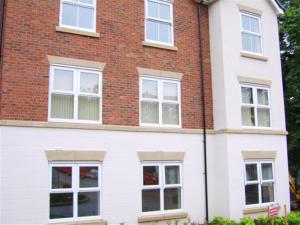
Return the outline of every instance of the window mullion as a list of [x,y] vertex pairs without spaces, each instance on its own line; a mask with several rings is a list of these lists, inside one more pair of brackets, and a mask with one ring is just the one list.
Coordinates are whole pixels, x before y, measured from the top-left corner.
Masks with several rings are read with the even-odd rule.
[[72,168],[72,181],[73,197],[73,216],[74,218],[78,218],[77,212],[78,212],[77,208],[78,204],[77,205],[78,200],[77,195],[78,197],[77,190],[78,190],[77,185],[77,178],[78,180],[77,176],[78,172],[77,174],[78,167],[75,165],[73,165]]
[[160,191],[161,205],[160,210],[163,211],[164,211],[164,194],[165,184],[164,186],[165,182],[165,167],[164,165],[160,165],[161,177]]
[[74,70],[74,120],[78,120],[78,100],[79,96],[80,82],[80,71],[76,70],[75,72]]
[[163,124],[162,117],[163,117],[162,114],[162,110],[163,112],[162,108],[163,94],[163,82],[160,80],[158,80],[158,92],[159,108],[159,124],[161,125]]

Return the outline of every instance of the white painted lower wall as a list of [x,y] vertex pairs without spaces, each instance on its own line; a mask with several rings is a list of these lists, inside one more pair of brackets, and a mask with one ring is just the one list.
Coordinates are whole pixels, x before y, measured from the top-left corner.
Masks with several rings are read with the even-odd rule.
[[1,224],[47,224],[49,207],[48,196],[49,180],[48,162],[44,150],[99,150],[106,151],[102,169],[102,211],[103,218],[110,224],[137,224],[137,220],[141,213],[141,165],[136,151],[182,151],[186,152],[183,164],[183,211],[188,213],[191,220],[202,222],[205,214],[204,205],[203,147],[201,134],[174,134],[108,131],[71,129],[37,128],[0,127],[1,135],[1,165],[2,169],[1,178]]
[[[49,128],[18,127],[0,126],[1,166],[1,195],[0,224],[47,224],[49,208],[49,170],[45,150],[97,150],[106,151],[102,169],[102,217],[110,224],[137,224],[137,220],[141,213],[141,163],[137,155],[137,151],[182,151],[186,152],[183,164],[183,211],[187,212],[192,221],[203,223],[205,215],[204,171],[203,160],[203,138],[201,134],[160,133],[94,130]],[[276,187],[276,201],[282,205],[285,204],[289,205],[288,175],[286,149],[286,136],[242,134],[222,134],[214,135],[210,134],[207,139],[208,145],[209,212],[210,220],[215,216],[231,217],[235,219],[243,217],[244,203],[244,171],[241,151],[249,150],[268,151],[278,151],[275,163]]]
[[[263,215],[267,216],[267,213],[254,214],[248,215],[243,213],[244,210],[252,207],[246,207],[245,201],[244,178],[244,160],[242,155],[242,151],[276,151],[276,157],[274,161],[275,191],[275,202],[281,206],[280,214],[284,215],[284,205],[286,205],[289,212],[290,208],[289,190],[288,169],[286,136],[268,135],[261,135],[229,134],[214,135],[214,146],[209,153],[210,157],[209,166],[209,176],[210,180],[209,184],[210,208],[210,217],[219,216],[223,216],[237,220],[242,217],[247,216],[256,217],[259,215]],[[252,206],[253,209],[261,206]]]

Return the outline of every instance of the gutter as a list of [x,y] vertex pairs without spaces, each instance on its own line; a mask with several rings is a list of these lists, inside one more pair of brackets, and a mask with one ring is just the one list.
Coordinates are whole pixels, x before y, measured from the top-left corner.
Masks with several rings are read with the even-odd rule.
[[213,2],[216,0],[195,0],[196,3],[198,3],[198,14],[199,32],[200,50],[200,54],[199,56],[200,60],[200,64],[201,70],[200,68],[201,88],[201,93],[202,119],[203,139],[204,159],[204,167],[205,187],[205,224],[208,224],[209,220],[208,205],[208,190],[207,171],[207,136],[206,117],[206,113],[205,96],[205,92],[204,87],[205,89],[204,80],[205,82],[204,75],[204,62],[203,58],[204,52],[203,45],[204,47],[203,38],[203,32],[201,24],[202,20],[202,4],[208,4]]

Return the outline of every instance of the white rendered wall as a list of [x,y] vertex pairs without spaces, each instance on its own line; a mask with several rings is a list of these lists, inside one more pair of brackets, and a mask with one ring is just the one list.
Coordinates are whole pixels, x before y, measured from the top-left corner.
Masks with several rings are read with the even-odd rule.
[[[253,0],[249,1],[237,0],[219,0],[209,6],[210,38],[212,73],[214,125],[214,130],[225,129],[243,129],[241,125],[240,84],[237,77],[240,76],[271,81],[270,91],[271,113],[271,126],[270,130],[285,130],[284,106],[279,46],[277,18],[276,14],[268,0]],[[209,177],[210,214],[210,218],[217,216],[224,216],[236,219],[245,216],[242,211],[245,209],[244,174],[242,151],[277,151],[277,156],[275,162],[276,188],[276,197],[275,201],[281,204],[289,206],[289,197],[288,170],[286,136],[276,135],[234,134],[219,134],[214,136],[213,141],[213,147],[208,155],[209,163],[209,173],[214,175]],[[255,59],[242,57],[241,55],[242,49],[240,15],[238,4],[256,9],[262,11],[261,19],[263,43],[263,56],[267,57],[268,61],[263,61]],[[254,214],[251,216],[258,216]]]
[[[243,1],[241,0],[219,0],[211,5],[209,9],[210,29],[210,37],[213,89],[214,115],[214,121],[215,129],[230,128],[241,128],[240,89],[239,83],[237,77],[242,76],[259,79],[268,80],[272,82],[271,87],[271,119],[272,129],[277,130],[285,130],[284,108],[282,82],[278,32],[277,17],[271,5],[268,0]],[[239,4],[263,11],[261,18],[263,44],[263,55],[268,58],[268,62],[240,56],[242,50],[240,16],[240,11],[237,4]]]
[[137,151],[182,151],[186,152],[183,164],[183,211],[188,213],[190,218],[194,221],[203,222],[205,214],[204,198],[203,155],[202,134],[174,134],[139,132],[126,132],[71,129],[36,128],[0,127],[1,137],[1,204],[1,224],[48,224],[48,190],[49,186],[48,173],[48,163],[44,151],[53,149],[72,150],[102,150],[107,152],[104,160],[102,173],[103,181],[102,209],[103,217],[110,224],[118,224],[122,222],[129,224],[137,224],[137,219],[141,214],[141,165],[137,155]]

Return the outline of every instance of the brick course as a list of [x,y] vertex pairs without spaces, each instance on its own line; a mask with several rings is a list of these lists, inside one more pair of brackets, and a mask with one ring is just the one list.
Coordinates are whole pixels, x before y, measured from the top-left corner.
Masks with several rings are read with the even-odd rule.
[[[49,64],[46,55],[51,55],[97,61],[107,63],[103,73],[103,124],[139,126],[139,78],[136,67],[143,67],[185,73],[181,82],[182,108],[182,128],[201,128],[200,60],[199,55],[200,48],[198,27],[197,4],[192,0],[174,0],[174,31],[175,45],[179,51],[172,51],[144,46],[141,44],[144,40],[144,0],[124,0],[120,1],[102,0],[97,0],[97,14],[96,31],[100,33],[100,38],[89,37],[55,31],[55,27],[58,25],[60,0],[16,0],[7,2],[3,54],[4,52],[3,62],[1,66],[2,85],[1,92],[1,119],[16,120],[47,121],[48,114]],[[208,7],[203,7],[202,25],[204,33],[205,53],[203,59],[205,63],[205,84],[207,119],[207,128],[213,128],[212,100],[208,22]]]

